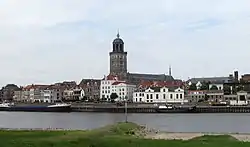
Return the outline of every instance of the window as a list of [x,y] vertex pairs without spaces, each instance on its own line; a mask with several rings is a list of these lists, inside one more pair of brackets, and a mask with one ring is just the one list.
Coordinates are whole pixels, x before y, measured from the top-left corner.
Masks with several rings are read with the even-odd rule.
[[140,103],[142,100],[142,98],[140,98]]
[[150,97],[150,99],[153,99],[153,94],[151,94]]
[[167,98],[166,97],[165,93],[164,95],[163,93],[163,99]]
[[137,93],[135,95],[137,98]]
[[160,98],[159,97],[157,93],[156,95],[156,99]]
[[177,94],[176,94],[176,98],[177,100],[179,95]]
[[173,97],[173,94],[170,94],[170,99],[174,98]]
[[149,94],[147,94],[147,99],[149,99]]
[[182,99],[182,94],[180,94],[180,99]]
[[166,92],[164,88],[163,91],[164,92]]

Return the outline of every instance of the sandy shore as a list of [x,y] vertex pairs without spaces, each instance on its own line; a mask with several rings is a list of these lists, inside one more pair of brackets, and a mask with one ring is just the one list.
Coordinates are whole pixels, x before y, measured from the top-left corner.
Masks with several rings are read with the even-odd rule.
[[230,135],[240,141],[250,142],[250,134],[230,134],[222,133],[224,134],[216,133],[175,133],[169,132],[171,133],[167,132],[159,132],[155,133],[148,133],[146,136],[145,134],[145,138],[152,139],[157,139],[174,140],[189,140],[194,138],[199,137],[206,135]]
[[235,138],[240,141],[250,142],[250,134],[232,133],[191,133],[181,133],[183,132],[178,133],[172,132],[168,132],[156,131],[156,130],[145,127],[144,126],[141,133],[140,131],[140,135],[144,136],[144,138],[151,139],[157,139],[174,140],[189,140],[194,138],[199,137],[206,135],[229,135]]

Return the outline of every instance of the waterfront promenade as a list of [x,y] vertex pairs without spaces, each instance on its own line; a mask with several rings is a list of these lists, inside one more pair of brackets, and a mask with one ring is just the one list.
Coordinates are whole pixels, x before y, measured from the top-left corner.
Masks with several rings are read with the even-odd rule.
[[[158,107],[153,104],[149,104],[141,103],[143,104],[133,103],[129,103],[127,107],[127,109],[124,105],[118,105],[110,103],[77,103],[72,105],[72,111],[75,112],[100,112],[119,113],[124,113],[126,109],[128,113],[157,113],[156,108]],[[176,104],[173,106],[179,107],[192,109],[192,111],[187,112],[190,113],[250,113],[250,105],[246,106],[211,106],[205,103],[201,103],[199,104],[189,104],[181,105]]]

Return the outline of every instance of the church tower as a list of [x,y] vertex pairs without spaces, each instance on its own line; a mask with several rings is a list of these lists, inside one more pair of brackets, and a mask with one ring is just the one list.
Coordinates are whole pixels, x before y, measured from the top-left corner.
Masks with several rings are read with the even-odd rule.
[[127,52],[124,52],[124,43],[120,36],[119,31],[117,34],[117,38],[115,39],[114,40],[112,44],[113,45],[113,49],[112,52],[109,53],[110,57],[110,75],[118,76],[121,79],[126,79],[127,73]]

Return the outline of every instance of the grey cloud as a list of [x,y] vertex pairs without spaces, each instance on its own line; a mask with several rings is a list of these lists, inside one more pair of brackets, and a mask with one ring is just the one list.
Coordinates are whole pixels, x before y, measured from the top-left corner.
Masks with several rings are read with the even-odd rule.
[[[187,77],[212,76],[221,76],[226,75],[234,69],[238,69],[243,72],[248,72],[248,68],[245,63],[249,62],[247,55],[249,55],[249,32],[250,20],[246,19],[250,12],[248,8],[250,2],[245,0],[240,1],[209,0],[205,1],[195,0],[189,1],[171,0],[147,1],[133,1],[135,0],[121,1],[109,0],[103,1],[99,0],[87,1],[77,0],[65,1],[57,0],[53,1],[47,0],[23,0],[22,3],[16,1],[12,3],[6,0],[0,2],[0,11],[5,13],[0,13],[0,64],[3,68],[0,73],[2,85],[11,82],[19,84],[37,83],[49,83],[64,80],[79,80],[84,77],[94,77],[98,78],[108,73],[108,69],[109,61],[108,54],[111,49],[111,42],[115,37],[117,28],[121,29],[121,36],[125,42],[126,51],[128,51],[129,71],[134,72],[159,73],[167,73],[168,67],[171,63],[173,70],[174,77],[187,79]],[[221,23],[212,27],[205,27],[196,31],[188,32],[185,30],[190,24],[199,22],[202,20],[217,20]]]

